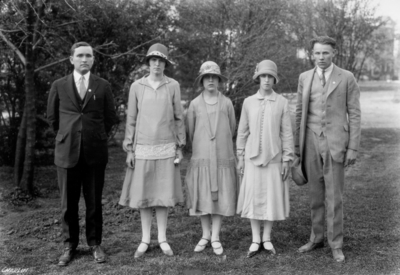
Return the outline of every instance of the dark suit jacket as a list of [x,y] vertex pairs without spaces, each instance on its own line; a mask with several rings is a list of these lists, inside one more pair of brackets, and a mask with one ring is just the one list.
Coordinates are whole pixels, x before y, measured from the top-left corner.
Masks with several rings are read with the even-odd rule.
[[55,164],[60,167],[65,168],[69,168],[73,167],[77,164],[80,157],[80,153],[83,152],[86,162],[90,165],[97,165],[106,164],[108,160],[108,149],[107,144],[108,134],[112,126],[118,122],[118,118],[114,106],[114,101],[109,82],[97,76],[90,74],[89,85],[84,101],[81,100],[77,92],[72,74],[69,75],[55,81],[52,85],[48,99],[47,112],[47,117],[50,124],[56,133],[55,156]]
[[[329,81],[329,87],[327,93],[325,108],[326,114],[326,132],[329,149],[333,159],[337,162],[343,162],[348,148],[357,151],[360,143],[361,129],[360,91],[352,72],[340,68],[334,65]],[[312,80],[315,69],[312,69],[301,74],[299,78],[296,109],[296,119],[295,146],[299,148],[301,160],[305,154],[303,154],[309,102],[312,84]]]

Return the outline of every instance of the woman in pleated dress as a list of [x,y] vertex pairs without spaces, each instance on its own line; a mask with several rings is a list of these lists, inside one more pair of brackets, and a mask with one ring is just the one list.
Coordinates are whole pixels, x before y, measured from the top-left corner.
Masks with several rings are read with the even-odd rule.
[[234,110],[231,100],[218,91],[218,85],[226,79],[220,72],[220,68],[215,62],[207,61],[200,67],[200,73],[195,82],[203,89],[200,95],[191,102],[187,112],[186,125],[188,136],[192,144],[192,155],[186,176],[187,194],[187,202],[190,216],[200,216],[202,231],[202,236],[195,248],[194,252],[202,252],[210,242],[216,256],[223,254],[223,247],[220,241],[220,233],[223,216],[234,216],[236,209],[237,190],[236,171],[236,161],[234,153],[232,140],[236,126]]
[[166,235],[168,212],[168,208],[184,202],[178,161],[182,158],[181,148],[185,145],[185,133],[180,94],[180,86],[177,81],[164,75],[164,68],[172,64],[168,57],[168,50],[164,45],[157,43],[150,47],[146,56],[146,61],[149,66],[150,74],[134,82],[131,86],[129,96],[126,127],[123,148],[127,153],[127,169],[119,204],[140,210],[142,229],[142,240],[135,253],[134,258],[141,257],[147,250],[150,244],[150,236],[153,207],[156,215],[158,232],[158,244],[165,255],[172,256],[173,252],[167,241]]
[[[275,249],[271,241],[271,232],[274,221],[287,219],[289,212],[289,188],[287,179],[290,163],[293,158],[293,140],[288,103],[287,99],[275,92],[271,87],[279,81],[276,63],[269,60],[264,60],[257,65],[253,79],[259,86],[257,93],[245,99],[243,105],[238,129],[237,142],[238,170],[243,173],[243,177],[238,198],[237,212],[241,217],[250,219],[252,234],[252,242],[246,257],[253,257],[260,249],[261,244],[268,251],[275,255]],[[260,232],[262,222],[264,227],[262,238]]]

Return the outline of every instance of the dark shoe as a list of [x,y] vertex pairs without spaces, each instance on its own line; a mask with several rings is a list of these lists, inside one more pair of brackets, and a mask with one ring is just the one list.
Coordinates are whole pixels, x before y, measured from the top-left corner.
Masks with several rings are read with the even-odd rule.
[[73,258],[76,251],[76,249],[71,247],[66,247],[64,250],[63,254],[61,255],[59,259],[58,266],[66,266]]
[[298,252],[303,253],[311,251],[318,248],[322,248],[324,245],[324,243],[322,242],[317,243],[309,242],[308,243],[304,245],[298,249]]
[[254,256],[259,253],[260,247],[260,243],[255,242],[251,242],[258,245],[259,247],[257,250],[253,251],[249,250],[247,253],[247,256],[245,257],[250,258]]
[[[268,241],[263,241],[263,245],[264,249],[274,255],[276,254],[276,251],[270,240],[266,240]],[[265,243],[271,243],[272,248],[271,249],[267,249],[265,246]]]
[[345,261],[345,257],[342,251],[342,249],[332,249],[332,251],[333,257],[336,262],[340,263]]
[[223,248],[221,243],[218,239],[217,241],[213,241],[212,244],[215,243],[219,243],[219,246],[216,247],[212,246],[214,254],[217,254],[215,255],[219,256],[223,254]]
[[[209,244],[210,240],[205,238],[201,238],[201,239],[196,246],[194,250],[194,252],[201,252],[205,249],[208,244]],[[207,241],[203,244],[199,244],[203,241],[201,240],[203,240]]]
[[106,256],[103,250],[100,245],[94,245],[96,246],[91,246],[90,248],[92,252],[94,259],[97,263],[101,263],[105,262],[106,258]]
[[137,249],[134,254],[134,258],[138,258],[144,255],[146,252],[149,246],[149,243],[143,242],[141,242],[142,245],[142,243],[146,245],[147,245],[147,247],[145,251],[140,251]]
[[165,249],[162,249],[161,244],[164,243],[166,243],[169,247],[169,243],[168,245],[167,241],[164,241],[159,243],[161,249],[166,256],[173,256],[173,250],[172,252],[171,248],[167,249],[163,250]]

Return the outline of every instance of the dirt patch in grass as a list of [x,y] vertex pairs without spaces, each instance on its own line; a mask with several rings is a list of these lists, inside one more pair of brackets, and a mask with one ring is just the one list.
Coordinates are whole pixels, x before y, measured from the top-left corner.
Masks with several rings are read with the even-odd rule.
[[[339,265],[333,262],[331,252],[326,243],[325,248],[305,254],[300,254],[295,251],[308,240],[310,227],[309,210],[307,196],[307,186],[301,188],[291,183],[291,211],[289,219],[275,224],[273,229],[272,240],[278,252],[274,257],[263,252],[251,259],[246,259],[246,252],[251,242],[250,222],[237,216],[224,219],[222,228],[221,239],[225,252],[223,257],[216,257],[209,246],[203,253],[195,254],[193,250],[201,235],[200,221],[196,218],[189,217],[184,206],[178,206],[170,210],[168,233],[169,242],[175,253],[174,257],[168,258],[163,255],[157,244],[156,225],[154,220],[150,248],[143,258],[135,260],[133,254],[141,238],[140,218],[138,212],[118,205],[125,168],[125,155],[119,147],[110,147],[110,160],[106,174],[106,182],[103,199],[104,215],[104,236],[103,245],[109,257],[105,264],[95,264],[85,242],[84,202],[81,200],[81,242],[78,253],[74,261],[66,267],[60,268],[56,264],[62,249],[59,202],[55,167],[39,167],[36,171],[36,183],[43,196],[25,206],[16,207],[8,203],[5,198],[12,188],[12,169],[0,167],[0,274],[18,274],[5,272],[19,269],[24,270],[24,274],[245,274],[400,274],[400,172],[398,168],[400,161],[400,130],[386,129],[369,129],[363,130],[358,163],[346,172],[345,208],[345,247],[346,263]],[[184,175],[187,164],[187,158],[182,165],[182,175]]]

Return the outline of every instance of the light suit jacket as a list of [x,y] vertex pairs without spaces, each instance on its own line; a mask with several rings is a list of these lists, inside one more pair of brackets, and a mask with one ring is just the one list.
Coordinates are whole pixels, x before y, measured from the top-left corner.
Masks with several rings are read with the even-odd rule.
[[47,116],[49,122],[56,134],[55,149],[55,164],[60,167],[65,168],[72,168],[77,164],[80,156],[82,145],[85,159],[89,165],[106,164],[108,160],[108,151],[107,144],[108,134],[112,126],[119,121],[115,111],[113,95],[112,95],[110,83],[100,77],[90,74],[88,89],[84,101],[80,100],[74,82],[73,73],[57,80],[53,83],[48,97]]
[[[337,162],[344,162],[345,156],[347,149],[358,150],[360,141],[361,127],[360,91],[353,74],[334,65],[330,78],[327,83],[329,83],[326,100],[324,106],[326,114],[326,133],[329,149],[333,159]],[[313,69],[300,74],[297,94],[296,115],[295,146],[297,150],[299,149],[301,162],[304,155],[305,134],[307,122],[307,117],[313,76],[315,69]]]

